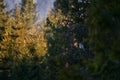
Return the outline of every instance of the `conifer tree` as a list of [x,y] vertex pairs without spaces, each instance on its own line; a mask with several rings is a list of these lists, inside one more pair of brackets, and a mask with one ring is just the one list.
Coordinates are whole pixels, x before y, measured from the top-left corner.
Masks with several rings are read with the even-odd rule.
[[16,37],[17,35],[17,37],[18,38],[14,39],[15,43],[16,46],[17,44],[17,49],[15,49],[19,51],[18,52],[16,59],[18,60],[16,60],[16,64],[12,66],[14,66],[13,74],[15,79],[19,80],[23,79],[24,80],[37,80],[42,79],[42,75],[41,77],[42,71],[41,73],[42,69],[42,64],[41,66],[42,62],[42,59],[45,54],[47,49],[46,48],[46,40],[44,38],[44,33],[42,32],[38,32],[35,27],[38,27],[36,23],[36,9],[35,5],[36,6],[34,2],[32,1],[34,0],[26,0],[26,1],[22,7],[23,7],[24,11],[18,7],[17,6],[14,14],[14,23],[12,23],[13,25],[12,30],[13,28],[13,34],[14,32]]
[[107,1],[109,0],[90,0],[90,5],[87,10],[88,17],[87,18],[86,22],[89,30],[89,34],[88,39],[87,37],[89,43],[90,49],[95,55],[95,57],[90,65],[90,71],[92,75],[96,76],[97,80],[99,79],[102,80],[118,80],[120,79],[119,75],[120,69],[117,67],[120,67],[120,54],[119,56],[120,51],[119,47],[120,43],[120,38],[119,34],[120,30],[120,9],[119,11],[120,6],[120,4],[119,6],[120,1],[116,0],[112,1],[113,0]]
[[[46,34],[48,34],[48,50],[49,57],[48,58],[49,62],[47,62],[52,64],[52,65],[49,64],[49,68],[52,72],[54,70],[56,71],[51,73],[51,77],[54,77],[54,79],[65,80],[69,79],[70,80],[75,80],[73,79],[79,80],[80,78],[83,79],[87,79],[87,65],[88,59],[92,58],[93,56],[89,51],[88,47],[87,47],[85,38],[87,35],[87,30],[83,25],[85,17],[85,11],[88,3],[87,0],[80,2],[79,2],[76,0],[70,0],[72,1],[64,0],[65,1],[60,0],[56,0],[55,5],[55,13],[50,13],[53,15],[50,15],[47,19],[47,26],[48,30]],[[53,76],[53,74],[58,74],[55,76]],[[54,63],[54,67],[51,66],[53,65]],[[49,34],[47,33],[51,33]]]
[[2,62],[3,62],[7,63],[2,66],[4,69],[5,67],[9,68],[8,72],[5,72],[6,75],[5,76],[2,72],[2,76],[0,76],[1,77],[6,80],[7,77],[11,77],[8,79],[15,80],[38,80],[44,78],[40,75],[42,75],[43,68],[44,68],[42,64],[43,60],[43,56],[45,55],[47,49],[46,45],[46,41],[44,37],[44,32],[38,32],[35,27],[38,27],[36,23],[36,4],[32,1],[34,0],[26,0],[26,2],[23,7],[24,11],[18,6],[16,6],[14,11],[11,15],[5,13],[7,12],[2,10],[4,10],[1,5],[0,7],[2,12],[0,12],[0,16],[4,18],[1,18],[0,21],[0,27],[3,27],[0,29],[5,29],[0,31],[3,31],[1,32],[0,51],[0,60],[2,56]]
[[10,39],[9,40],[7,34],[9,33],[6,33],[6,27],[7,29],[10,25],[10,21],[9,23],[10,19],[9,21],[10,16],[9,18],[8,14],[9,16],[8,12],[5,11],[6,6],[5,5],[4,0],[0,0],[0,77],[2,80],[9,79],[10,76],[9,75],[10,73],[9,62],[7,50],[9,50],[5,47],[8,47],[8,43]]

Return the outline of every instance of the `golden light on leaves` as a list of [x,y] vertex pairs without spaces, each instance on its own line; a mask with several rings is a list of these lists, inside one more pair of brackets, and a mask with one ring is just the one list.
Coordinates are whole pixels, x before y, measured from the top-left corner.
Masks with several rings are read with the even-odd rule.
[[[17,57],[21,60],[24,55],[28,55],[28,57],[37,55],[40,56],[44,56],[46,54],[47,50],[47,42],[44,36],[44,33],[43,32],[39,32],[36,28],[36,27],[40,27],[39,26],[35,24],[34,19],[33,21],[35,13],[30,10],[27,9],[32,6],[27,6],[29,5],[29,4],[25,6],[25,10],[22,14],[21,11],[22,10],[18,7],[16,7],[14,14],[14,16],[10,16],[7,18],[6,19],[7,15],[8,14],[4,14],[4,17],[3,14],[2,15],[0,11],[0,16],[2,16],[2,18],[6,20],[3,24],[0,24],[1,27],[2,25],[5,29],[4,33],[2,34],[3,38],[2,36],[2,41],[0,41],[0,53],[2,53],[2,55],[0,55],[1,56],[5,55],[3,53],[10,55],[11,52],[13,52],[15,56],[17,53]],[[7,51],[3,51],[3,49],[5,50]],[[32,5],[32,3],[30,4]],[[1,18],[0,20],[1,21]],[[3,22],[0,22],[1,23]]]

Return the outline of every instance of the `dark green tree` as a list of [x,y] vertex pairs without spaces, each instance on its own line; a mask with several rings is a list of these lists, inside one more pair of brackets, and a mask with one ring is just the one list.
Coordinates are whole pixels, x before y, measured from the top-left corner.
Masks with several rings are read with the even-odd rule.
[[89,71],[90,69],[90,74],[94,75],[95,76],[97,80],[119,80],[120,78],[119,76],[120,72],[120,68],[119,70],[120,64],[120,51],[119,47],[120,43],[120,10],[119,11],[120,5],[119,6],[120,1],[118,0],[113,0],[115,1],[109,0],[90,0],[90,4],[87,10],[88,17],[87,18],[86,23],[88,27],[89,31],[89,35],[87,39],[88,39],[90,49],[95,55],[95,57],[90,64]]
[[85,11],[88,4],[86,0],[81,2],[74,0],[68,1],[70,0],[56,0],[55,5],[55,10],[52,11],[46,21],[47,30],[46,34],[48,41],[48,58],[47,56],[49,67],[48,65],[48,70],[51,74],[49,79],[52,79],[57,80],[55,79],[62,80],[75,80],[73,79],[79,80],[80,78],[84,80],[85,78],[86,80],[88,76],[87,69],[87,63],[89,59],[93,57],[89,51],[88,46],[87,48],[85,37],[87,37],[87,30],[83,25],[85,17]]

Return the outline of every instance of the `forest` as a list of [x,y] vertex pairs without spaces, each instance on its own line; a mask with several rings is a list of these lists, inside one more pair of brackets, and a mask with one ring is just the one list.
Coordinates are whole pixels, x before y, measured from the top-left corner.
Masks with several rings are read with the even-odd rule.
[[5,4],[4,0],[0,0],[0,80],[120,80],[120,0],[55,0],[54,4],[54,8],[50,10],[46,18],[40,22],[38,22],[39,18],[38,13],[36,9],[37,3],[34,2],[34,0],[21,0],[20,6],[16,5],[14,9],[8,11],[6,10],[7,4]]

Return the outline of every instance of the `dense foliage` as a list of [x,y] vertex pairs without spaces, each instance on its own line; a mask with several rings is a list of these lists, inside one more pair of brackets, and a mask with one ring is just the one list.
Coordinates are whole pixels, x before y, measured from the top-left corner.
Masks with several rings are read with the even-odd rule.
[[0,0],[0,80],[120,80],[120,75],[119,77],[120,71],[120,51],[119,47],[120,43],[120,9],[119,0],[61,0],[56,0],[54,3],[54,7],[49,13],[47,18],[40,23],[37,22],[38,18],[36,10],[36,3],[32,0],[21,0],[22,3],[18,6],[16,5],[14,9],[10,11],[6,11],[6,6],[4,0]]
[[88,39],[89,46],[91,51],[95,54],[95,58],[93,59],[91,65],[90,63],[91,74],[98,76],[100,76],[96,78],[102,80],[119,80],[120,78],[119,76],[120,72],[120,68],[119,70],[120,64],[120,45],[120,35],[120,10],[119,12],[120,7],[119,3],[120,1],[116,0],[112,1],[113,0],[91,0],[91,3],[88,8],[87,11],[88,16],[86,20],[87,27],[89,30],[89,35],[87,39]]
[[[41,72],[42,69],[40,68],[43,67],[39,64],[42,64],[43,58],[42,56],[44,56],[47,50],[46,45],[46,41],[44,37],[44,33],[42,29],[40,33],[36,28],[37,27],[41,27],[36,24],[36,12],[35,8],[36,4],[32,1],[34,0],[26,0],[23,7],[21,8],[17,6],[16,7],[13,11],[9,12],[10,11],[6,12],[4,10],[4,3],[2,0],[1,3],[2,6],[0,6],[1,10],[0,15],[1,16],[0,21],[1,21],[0,24],[0,45],[0,79],[5,80],[9,80],[7,79],[14,80],[37,80],[35,79],[39,80],[42,73]],[[24,7],[24,12],[23,10]]]
[[[87,30],[83,24],[84,24],[85,14],[86,6],[88,5],[87,1],[83,2],[79,2],[75,0],[70,0],[72,1],[66,0],[56,0],[55,5],[55,10],[52,11],[54,12],[50,12],[50,14],[46,22],[46,35],[48,42],[48,55],[50,55],[46,58],[51,60],[48,61],[49,67],[48,65],[51,75],[49,76],[53,77],[52,76],[55,78],[53,79],[62,80],[72,80],[76,79],[77,80],[81,79],[85,79],[89,78],[87,71],[87,64],[88,62],[93,56],[90,52],[85,39],[87,36]],[[52,75],[56,75],[54,76]],[[66,6],[67,5],[69,6]],[[64,7],[65,6],[67,7]]]

